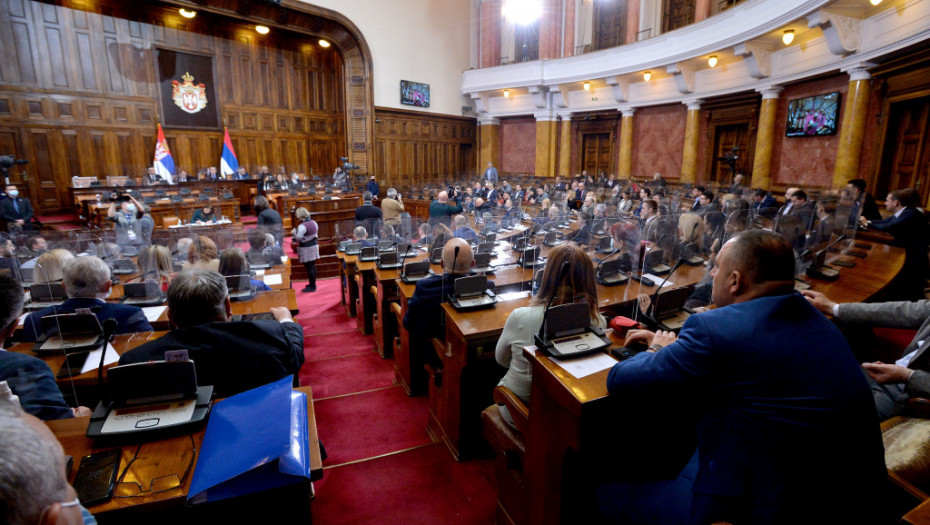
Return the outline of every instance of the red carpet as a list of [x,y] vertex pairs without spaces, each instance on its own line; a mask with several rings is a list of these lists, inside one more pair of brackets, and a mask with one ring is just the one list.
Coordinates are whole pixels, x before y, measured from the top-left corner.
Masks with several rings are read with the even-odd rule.
[[323,466],[329,466],[397,451],[432,442],[426,430],[428,415],[428,400],[422,397],[410,399],[399,385],[385,389],[332,399],[325,399],[314,403],[319,435],[329,455]]
[[370,352],[374,353],[375,344],[372,336],[363,336],[358,331],[323,335],[313,335],[307,336],[305,331],[305,355],[308,360],[319,360],[342,356],[355,355]]
[[492,463],[485,461],[455,462],[444,444],[437,443],[419,449],[327,470],[322,480],[315,483],[317,495],[311,506],[314,522],[326,524],[407,524],[440,523],[444,525],[494,524],[496,485]]
[[298,319],[299,323],[304,326],[304,335],[318,335],[357,331],[357,324],[355,318],[349,318],[343,314],[335,314],[325,319],[318,317],[310,319]]
[[394,370],[391,361],[378,358],[372,359],[371,350],[363,354],[319,361],[313,361],[305,364],[301,371],[301,384],[311,385],[314,399],[324,398],[390,386],[394,385]]

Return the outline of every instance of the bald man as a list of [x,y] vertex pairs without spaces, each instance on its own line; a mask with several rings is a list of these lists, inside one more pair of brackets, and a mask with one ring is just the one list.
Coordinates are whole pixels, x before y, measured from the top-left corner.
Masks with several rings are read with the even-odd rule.
[[444,338],[444,330],[442,321],[443,311],[439,306],[453,292],[453,284],[456,279],[467,275],[474,264],[474,254],[468,242],[458,238],[453,238],[444,245],[442,254],[443,274],[430,276],[417,282],[413,296],[409,299],[407,311],[403,320],[404,326],[410,334],[410,353],[412,377],[410,388],[419,392],[425,387],[426,378],[423,366],[426,362],[439,367],[440,362],[430,342],[433,337]]
[[429,209],[429,224],[433,226],[438,223],[441,223],[451,228],[451,217],[464,211],[460,204],[449,204],[449,196],[447,191],[441,191],[438,195],[436,200],[431,203]]

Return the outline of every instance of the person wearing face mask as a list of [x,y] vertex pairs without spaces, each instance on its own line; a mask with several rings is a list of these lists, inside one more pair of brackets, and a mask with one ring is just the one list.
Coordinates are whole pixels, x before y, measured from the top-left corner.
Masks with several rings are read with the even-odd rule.
[[15,185],[8,185],[5,191],[8,198],[0,201],[0,216],[7,222],[8,228],[13,229],[35,230],[36,226],[34,222],[33,209],[30,200],[19,196],[19,191]]
[[110,318],[114,318],[117,322],[116,334],[153,331],[152,327],[147,320],[141,308],[135,306],[105,302],[111,291],[110,269],[104,261],[94,256],[83,256],[68,261],[63,268],[63,283],[68,299],[60,305],[51,307],[31,313],[25,320],[22,335],[22,341],[34,341],[46,334],[42,329],[42,318],[48,315],[72,313],[80,309],[90,310],[101,323]]
[[116,238],[117,244],[121,247],[138,244],[141,242],[138,221],[138,211],[145,210],[144,206],[137,201],[132,195],[125,195],[110,203],[107,213],[108,219],[116,223]]

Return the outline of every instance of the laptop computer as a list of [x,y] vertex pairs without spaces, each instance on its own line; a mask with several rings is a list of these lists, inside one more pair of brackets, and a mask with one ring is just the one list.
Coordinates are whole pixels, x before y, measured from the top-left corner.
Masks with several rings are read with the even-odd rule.
[[149,306],[160,305],[164,303],[166,298],[161,289],[160,283],[156,281],[148,280],[143,282],[133,283],[125,283],[123,286],[124,295],[121,301],[125,304],[137,306]]
[[438,247],[433,249],[430,255],[430,259],[429,260],[431,264],[442,264],[442,247]]
[[598,243],[596,250],[597,253],[610,253],[613,251],[611,246],[612,242],[612,238],[609,236],[604,236],[599,238]]

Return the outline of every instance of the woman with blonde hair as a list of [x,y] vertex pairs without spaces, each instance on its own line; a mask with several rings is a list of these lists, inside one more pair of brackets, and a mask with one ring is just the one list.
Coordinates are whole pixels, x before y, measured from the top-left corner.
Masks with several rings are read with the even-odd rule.
[[151,280],[160,282],[162,291],[166,292],[171,279],[174,275],[170,251],[164,246],[158,245],[150,245],[143,249],[138,256],[137,264],[139,268],[140,275],[131,281],[140,281]]
[[[534,335],[538,333],[543,321],[547,303],[551,297],[553,306],[578,302],[587,302],[591,322],[601,327],[606,327],[606,320],[599,313],[594,263],[581,247],[570,242],[554,247],[549,253],[540,288],[530,306],[515,309],[508,317],[496,347],[495,356],[498,362],[509,369],[499,384],[510,389],[529,406],[530,389],[532,377],[530,364],[523,355],[523,348],[535,344]],[[500,407],[503,419],[513,426],[512,417],[505,407]],[[564,277],[560,280],[562,266],[567,263],[567,271]]]
[[318,224],[312,219],[308,210],[304,207],[299,207],[295,213],[295,217],[301,221],[300,225],[292,231],[293,240],[298,243],[297,253],[301,264],[303,264],[307,272],[308,278],[308,284],[303,288],[303,292],[316,292],[316,262],[319,258],[318,233]]
[[38,257],[36,261],[34,273],[34,283],[44,283],[61,282],[63,278],[63,267],[69,261],[75,258],[73,254],[69,251],[64,249],[52,249]]
[[199,236],[195,238],[188,251],[188,261],[181,267],[185,271],[195,269],[200,269],[218,271],[219,267],[218,252],[217,247],[213,240],[205,236]]

